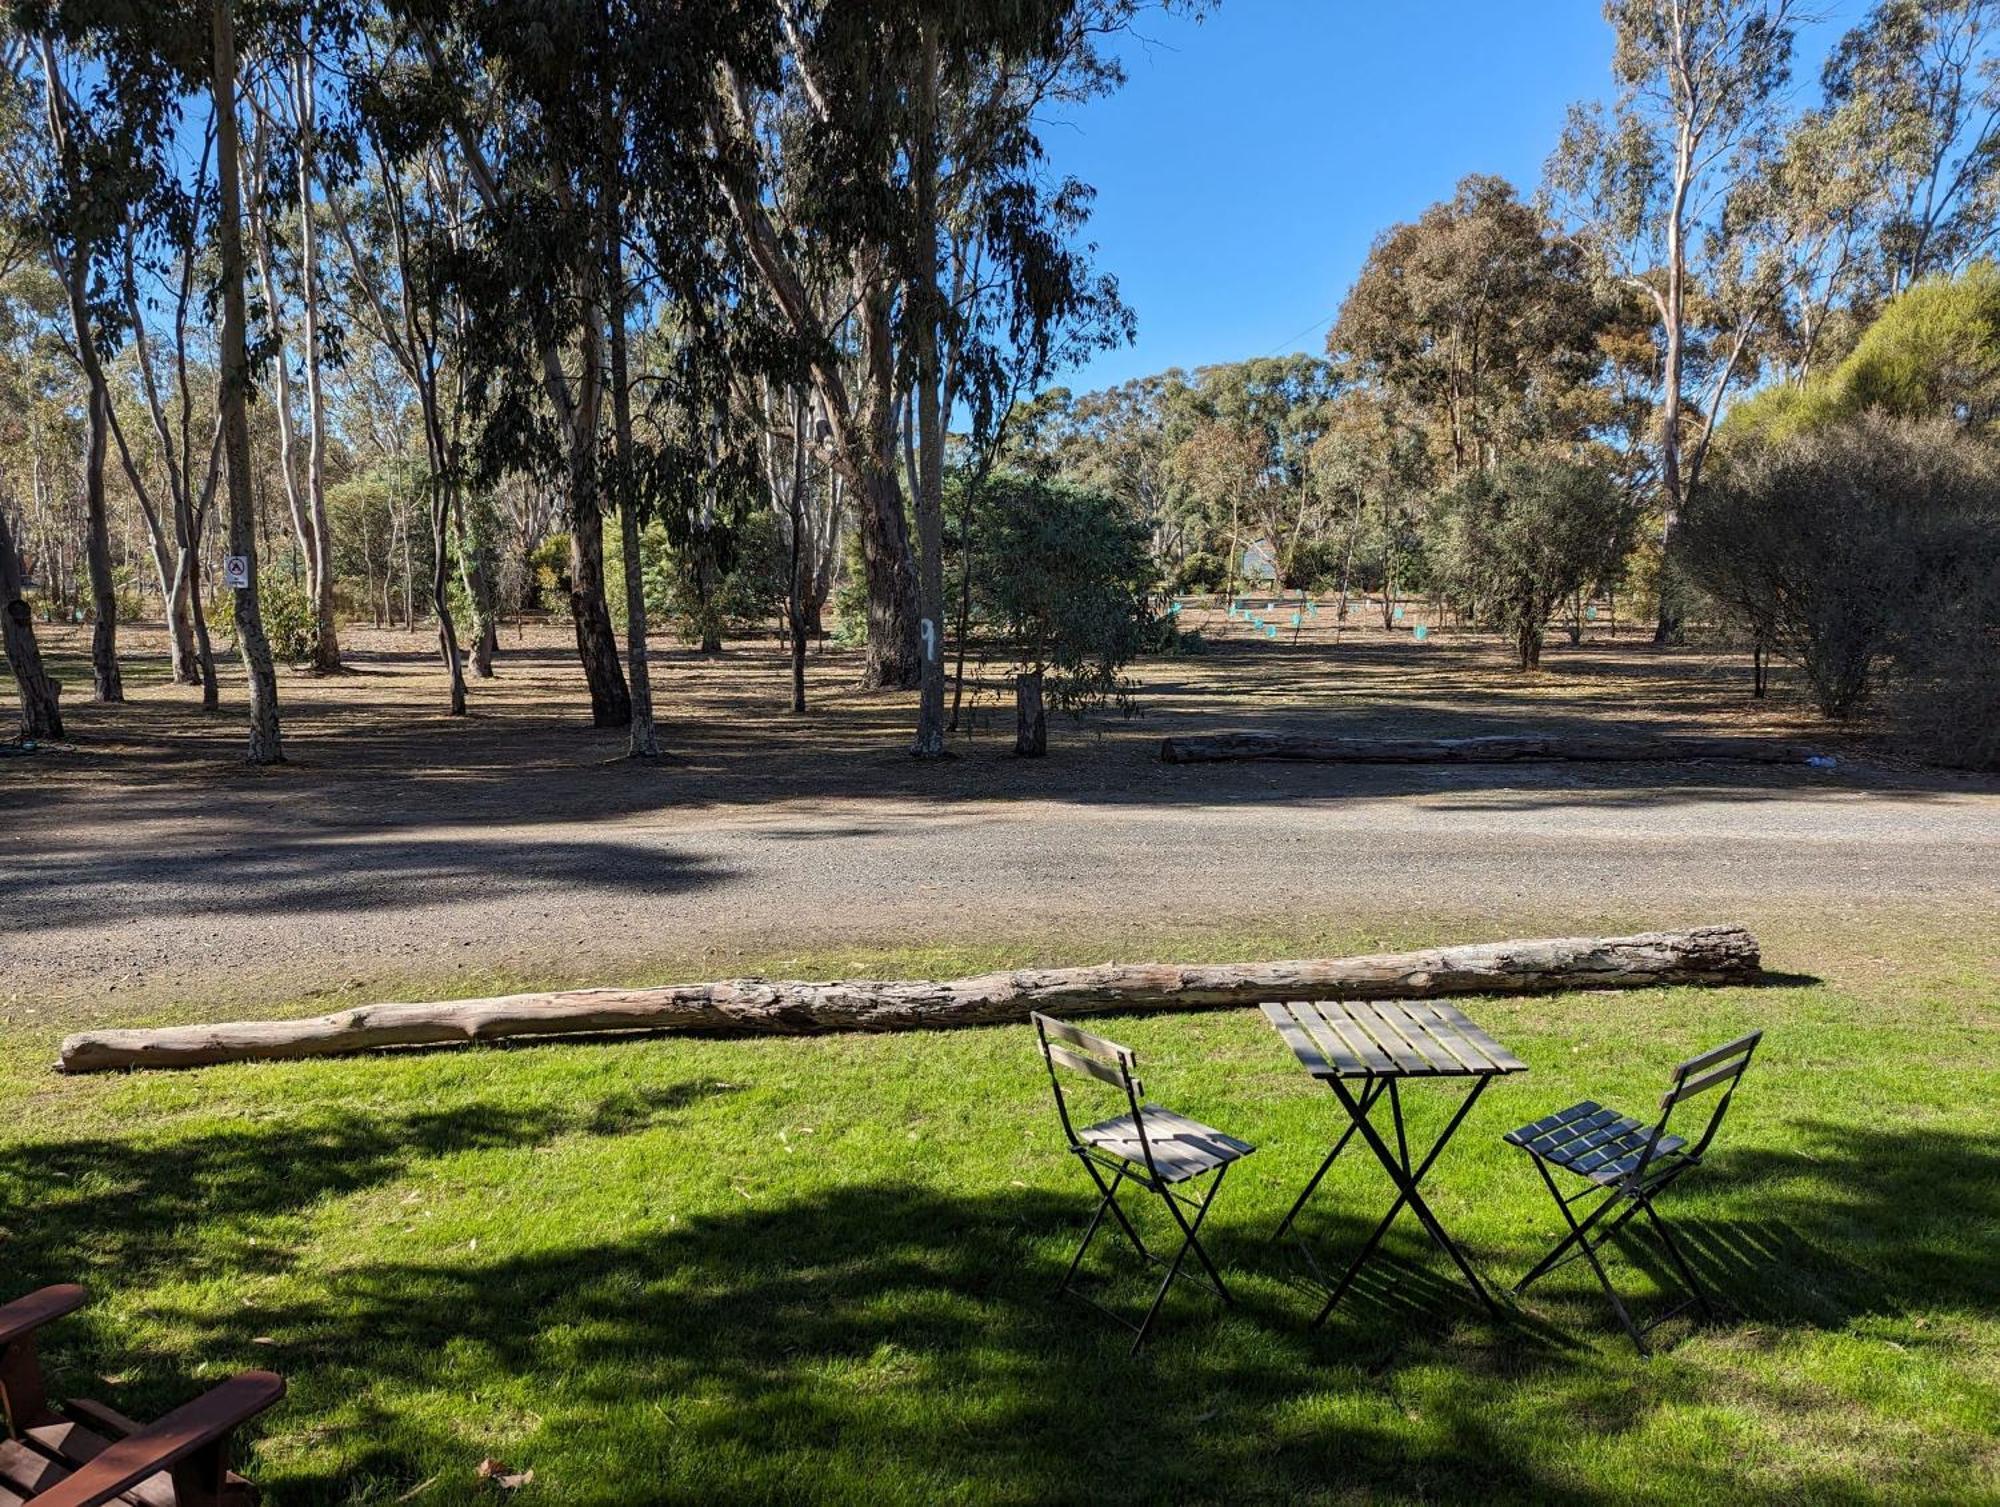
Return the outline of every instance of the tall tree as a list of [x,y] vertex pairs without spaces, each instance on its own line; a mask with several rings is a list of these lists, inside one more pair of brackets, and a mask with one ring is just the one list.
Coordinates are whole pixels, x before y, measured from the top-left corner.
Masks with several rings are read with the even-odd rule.
[[248,581],[233,592],[236,633],[248,683],[250,723],[247,759],[255,765],[283,762],[275,670],[262,621],[257,589],[258,563],[248,406],[251,380],[247,333],[237,78],[233,0],[212,0],[210,69],[217,145],[219,285],[222,309],[220,414],[228,504],[229,551],[245,560]]
[[[56,38],[45,30],[38,39],[51,163],[42,226],[52,263],[66,293],[73,354],[85,379],[88,439],[83,474],[86,510],[86,554],[93,606],[92,658],[94,699],[104,703],[124,700],[117,651],[117,596],[112,564],[105,482],[111,423],[111,400],[103,359],[117,344],[116,307],[103,297],[95,275],[106,256],[124,205],[132,197],[138,167],[119,119],[100,120],[96,109],[80,112],[64,74]],[[108,89],[100,89],[98,103],[120,103]],[[99,130],[111,126],[108,138]]]
[[[1730,188],[1751,173],[1771,144],[1791,60],[1797,0],[1606,0],[1605,15],[1615,35],[1614,72],[1620,89],[1608,117],[1599,106],[1575,106],[1547,173],[1549,189],[1610,276],[1644,292],[1656,311],[1662,348],[1657,439],[1662,543],[1669,547],[1689,490],[1697,482],[1709,440],[1705,432],[1686,445],[1684,395],[1691,317],[1691,276],[1699,229],[1719,214]],[[1672,590],[1662,590],[1655,634],[1661,643],[1680,634],[1681,610]]]
[[1580,393],[1595,377],[1604,358],[1596,340],[1605,314],[1580,250],[1502,178],[1476,175],[1461,181],[1452,199],[1430,207],[1416,222],[1395,226],[1378,238],[1328,337],[1328,350],[1346,375],[1392,393],[1409,412],[1427,417],[1443,467],[1453,479],[1490,467],[1532,444],[1573,439],[1590,418]]
[[1883,0],[1836,45],[1825,67],[1826,117],[1849,157],[1876,190],[1875,268],[1884,294],[1893,295],[1933,272],[1955,271],[1992,249],[2000,235],[2000,45],[2000,4],[1993,0]]

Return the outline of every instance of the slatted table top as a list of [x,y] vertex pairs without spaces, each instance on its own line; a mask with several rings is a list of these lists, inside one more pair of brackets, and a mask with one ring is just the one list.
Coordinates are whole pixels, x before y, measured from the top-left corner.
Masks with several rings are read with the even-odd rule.
[[1525,1071],[1527,1066],[1447,1002],[1320,1000],[1264,1003],[1263,1011],[1309,1074],[1321,1079],[1407,1076],[1484,1077]]

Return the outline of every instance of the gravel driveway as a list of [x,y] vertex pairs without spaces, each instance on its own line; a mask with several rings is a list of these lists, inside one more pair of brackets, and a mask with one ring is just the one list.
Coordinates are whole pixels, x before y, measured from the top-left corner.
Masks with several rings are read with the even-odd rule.
[[16,825],[0,861],[0,1003],[15,1020],[135,1018],[155,1009],[240,1012],[246,1002],[327,995],[375,997],[413,979],[477,989],[488,974],[614,982],[662,969],[729,970],[734,959],[945,944],[1067,939],[1129,957],[1215,929],[1277,937],[1479,938],[1553,926],[1573,930],[1733,919],[1797,934],[1895,913],[1959,914],[2000,935],[2000,795],[1978,785],[1873,784],[1852,772],[1512,768],[1500,769],[1151,768],[1145,790],[1065,799],[805,799],[697,810],[668,806],[566,817],[550,809],[413,812],[357,780],[308,806],[251,788],[183,812],[93,817],[86,802],[65,823]]

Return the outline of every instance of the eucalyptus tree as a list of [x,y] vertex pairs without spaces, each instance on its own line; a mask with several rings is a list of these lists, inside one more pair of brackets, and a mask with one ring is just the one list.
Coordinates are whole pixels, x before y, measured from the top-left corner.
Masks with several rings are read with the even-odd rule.
[[[228,504],[228,550],[246,564],[245,584],[233,590],[236,636],[249,687],[249,759],[258,764],[283,759],[274,669],[257,596],[258,561],[249,411],[255,374],[247,334],[240,143],[236,0],[213,0],[208,6],[134,6],[119,0],[15,0],[10,20],[40,49],[55,161],[43,219],[49,242],[68,277],[73,324],[89,335],[77,341],[79,360],[100,366],[89,382],[104,421],[93,425],[90,466],[99,489],[111,431],[109,393],[100,368],[123,301],[113,249],[120,228],[170,172],[164,161],[166,145],[185,129],[190,114],[213,121],[216,175],[216,266],[211,293],[221,309],[218,406]],[[261,5],[247,12],[253,33],[262,36],[276,15]],[[90,64],[65,77],[64,59],[88,59]]]
[[[333,589],[333,543],[326,503],[327,406],[324,369],[339,357],[339,330],[328,322],[323,291],[319,191],[321,171],[320,108],[316,41],[307,23],[294,35],[276,37],[277,50],[259,58],[245,93],[249,114],[246,209],[262,299],[263,347],[271,351],[280,473],[294,532],[305,554],[305,586],[314,616],[314,667],[324,673],[341,667]],[[290,312],[296,307],[297,380],[304,397],[303,456],[293,370]]]
[[774,382],[766,375],[757,383],[758,460],[766,492],[779,525],[786,558],[786,623],[791,659],[791,712],[806,712],[806,665],[809,640],[819,631],[841,554],[846,501],[841,473],[817,456],[807,440],[816,428],[815,400],[807,386]]
[[[474,475],[485,485],[518,471],[561,483],[571,528],[571,613],[597,725],[629,727],[635,757],[655,751],[645,653],[645,607],[635,548],[646,466],[636,450],[631,394],[654,374],[629,370],[630,325],[678,299],[698,299],[711,287],[713,184],[701,129],[715,69],[753,62],[760,54],[746,42],[765,13],[745,0],[708,0],[670,8],[611,0],[576,5],[563,0],[399,0],[390,19],[406,29],[424,67],[387,80],[377,105],[407,144],[449,135],[476,201],[467,236],[454,250],[452,288],[466,308],[459,359],[478,423]],[[619,512],[627,540],[628,686],[606,601],[603,526],[606,506]],[[703,308],[683,323],[701,350],[710,350],[711,312]]]
[[217,233],[219,298],[222,308],[219,406],[228,501],[229,551],[244,560],[245,582],[233,591],[235,628],[249,688],[249,761],[255,765],[283,762],[275,672],[257,595],[258,568],[248,407],[253,379],[247,335],[240,152],[234,0],[211,0],[208,70],[210,104],[216,124],[218,199]]
[[1378,237],[1328,336],[1327,349],[1345,375],[1391,394],[1408,413],[1424,417],[1444,471],[1453,479],[1490,467],[1530,445],[1570,439],[1590,421],[1582,393],[1594,380],[1604,359],[1596,341],[1606,313],[1580,249],[1503,178],[1476,174],[1461,181],[1452,197]]
[[[1754,173],[1777,133],[1801,5],[1793,0],[1606,0],[1605,15],[1615,34],[1614,72],[1619,88],[1609,114],[1597,105],[1572,107],[1561,143],[1547,165],[1547,188],[1606,276],[1641,291],[1654,306],[1662,346],[1657,440],[1662,543],[1670,548],[1681,509],[1700,475],[1710,434],[1700,431],[1687,446],[1684,399],[1701,227],[1715,223],[1731,190]],[[1679,637],[1681,612],[1670,591],[1662,591],[1656,635],[1661,642]],[[1713,378],[1724,385],[1735,379],[1736,368],[1723,362]]]
[[473,440],[473,474],[484,484],[521,469],[562,486],[570,530],[570,614],[597,727],[629,727],[633,711],[606,599],[600,455],[607,383],[605,267],[596,199],[602,142],[597,112],[584,103],[601,97],[614,57],[599,8],[530,1],[497,5],[420,0],[391,8],[395,57],[410,50],[415,61],[383,73],[365,107],[395,162],[450,144],[475,204],[443,274],[464,311],[456,351],[478,428]]
[[59,698],[60,687],[47,672],[34,632],[32,611],[26,599],[21,559],[8,519],[10,498],[0,494],[0,645],[14,677],[21,705],[19,732],[23,739],[59,739],[65,736]]
[[71,352],[85,381],[88,434],[83,473],[86,514],[86,554],[93,606],[92,658],[94,698],[102,703],[124,700],[117,648],[117,597],[111,557],[105,483],[111,431],[111,395],[104,364],[122,337],[118,304],[107,288],[105,272],[122,219],[158,173],[157,160],[171,115],[166,76],[156,71],[139,71],[136,83],[113,82],[124,69],[104,70],[87,35],[60,33],[55,17],[21,15],[16,22],[32,35],[39,69],[47,147],[37,219],[42,243],[65,293]]
[[[59,739],[65,734],[60,705],[60,686],[46,670],[34,629],[32,610],[25,598],[25,576],[20,548],[10,518],[17,505],[15,468],[0,460],[0,648],[14,678],[21,706],[19,733],[25,739]],[[6,192],[4,216],[0,216],[0,283],[9,282],[37,250],[31,211],[23,196],[12,191],[24,181],[16,177]],[[0,401],[11,421],[33,402],[21,381],[25,363],[12,359],[22,334],[40,322],[18,320],[16,299],[0,296],[0,333],[8,358],[0,368]],[[0,84],[0,123],[10,143],[18,140],[24,101],[18,90]],[[17,77],[11,68],[6,76],[10,82]]]
[[1196,372],[1190,402],[1195,419],[1175,458],[1183,483],[1201,498],[1212,519],[1228,512],[1232,579],[1244,544],[1260,536],[1268,544],[1279,581],[1291,582],[1302,547],[1326,527],[1326,500],[1316,485],[1313,456],[1341,383],[1329,362],[1302,354],[1208,367]]
[[[1136,0],[933,0],[890,8],[839,0],[788,0],[780,9],[783,54],[762,81],[738,68],[719,72],[709,118],[720,169],[744,251],[785,331],[801,352],[827,425],[822,448],[857,493],[869,584],[870,682],[919,686],[918,756],[944,752],[944,480],[951,414],[969,412],[978,445],[1012,408],[1023,371],[1046,370],[1057,347],[1093,327],[1119,328],[1123,310],[1073,240],[1088,208],[1088,191],[1072,181],[1045,182],[1039,111],[1104,93],[1121,79],[1102,44],[1138,11]],[[843,354],[859,352],[859,382]]]
[[449,710],[455,717],[468,713],[465,671],[448,594],[451,526],[462,507],[465,410],[462,367],[452,362],[465,330],[465,312],[450,281],[454,248],[469,210],[448,137],[427,137],[404,159],[388,146],[373,121],[364,115],[357,136],[359,174],[347,193],[337,193],[328,200],[347,258],[347,272],[372,320],[375,337],[392,356],[415,396],[425,449],[424,485],[431,536],[430,600],[437,627],[439,657],[447,673]]
[[2000,234],[2000,4],[1993,0],[1881,0],[1835,47],[1825,66],[1826,122],[1850,160],[1874,189],[1873,269],[1884,295],[1894,295],[1930,273],[1956,271],[1993,249]]
[[[197,399],[197,387],[213,374],[199,371],[193,315],[197,298],[197,264],[215,208],[210,175],[214,144],[213,119],[204,128],[199,154],[189,175],[163,185],[142,214],[129,217],[121,238],[118,283],[132,340],[131,381],[144,412],[144,425],[136,439],[114,403],[111,429],[127,480],[156,541],[171,530],[171,563],[162,594],[170,634],[174,679],[202,687],[204,709],[219,708],[219,692],[202,588],[200,548],[221,475],[221,412],[212,395]],[[164,327],[156,332],[154,318],[165,309]]]

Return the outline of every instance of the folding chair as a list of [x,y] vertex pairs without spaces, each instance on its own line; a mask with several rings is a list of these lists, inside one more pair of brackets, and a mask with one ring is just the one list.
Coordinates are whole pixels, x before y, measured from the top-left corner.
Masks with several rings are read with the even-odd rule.
[[[1514,1286],[1516,1293],[1580,1254],[1588,1262],[1641,1356],[1650,1354],[1644,1335],[1693,1305],[1712,1320],[1711,1303],[1653,1204],[1657,1195],[1701,1162],[1727,1112],[1734,1090],[1763,1034],[1759,1030],[1679,1064],[1660,1102],[1660,1121],[1651,1127],[1588,1100],[1506,1134],[1503,1139],[1528,1151],[1571,1231]],[[1690,1295],[1642,1327],[1636,1324],[1608,1278],[1597,1253],[1637,1212],[1645,1214]],[[1682,1102],[1719,1088],[1723,1092],[1695,1143],[1667,1131],[1673,1109]],[[1553,1167],[1582,1178],[1586,1186],[1565,1198],[1550,1171]],[[1572,1209],[1575,1204],[1599,1192],[1604,1198],[1579,1221]],[[1596,1228],[1615,1207],[1619,1212],[1601,1232]]]
[[[1199,1241],[1199,1230],[1230,1166],[1255,1149],[1251,1144],[1153,1104],[1142,1103],[1143,1086],[1135,1074],[1136,1058],[1129,1049],[1037,1012],[1032,1017],[1068,1145],[1097,1187],[1102,1198],[1057,1290],[1078,1297],[1136,1333],[1132,1353],[1138,1352],[1190,1250],[1207,1274],[1207,1284],[1225,1303],[1233,1301],[1217,1268]],[[1108,1214],[1142,1258],[1166,1271],[1143,1319],[1137,1323],[1103,1306],[1073,1285],[1077,1271]],[[1149,1249],[1117,1199],[1127,1182],[1159,1196],[1184,1238],[1170,1260]],[[1063,1080],[1063,1071],[1121,1091],[1128,1112],[1079,1128],[1073,1122]],[[1196,1199],[1178,1188],[1213,1172],[1205,1194]]]

